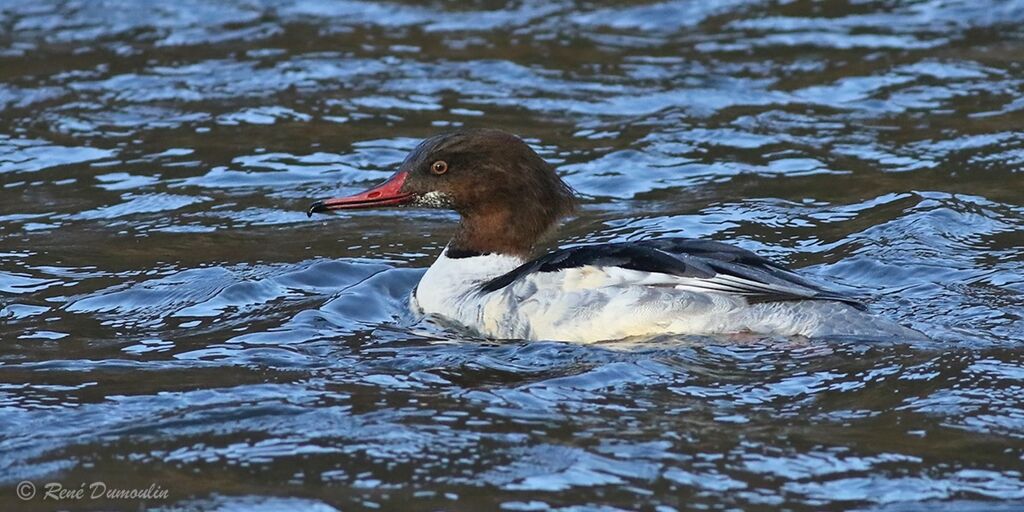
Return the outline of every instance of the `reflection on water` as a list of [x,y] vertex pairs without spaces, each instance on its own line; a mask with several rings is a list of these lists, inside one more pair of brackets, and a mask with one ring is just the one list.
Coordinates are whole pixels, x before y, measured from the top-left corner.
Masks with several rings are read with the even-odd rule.
[[[0,509],[49,509],[47,502],[16,499],[18,481],[105,482],[121,487],[162,486],[171,496],[148,507],[256,510],[392,507],[543,510],[572,506],[679,509],[1013,510],[1024,506],[1024,306],[1024,131],[1024,2],[967,0],[599,3],[540,2],[447,4],[335,2],[313,0],[0,2]],[[564,244],[676,235],[728,240],[873,297],[873,309],[932,335],[932,343],[666,337],[588,345],[478,340],[408,311],[407,296],[451,232],[452,213],[415,210],[359,212],[308,221],[302,211],[310,198],[354,191],[388,175],[420,138],[456,126],[494,126],[521,134],[587,199],[558,242]]]

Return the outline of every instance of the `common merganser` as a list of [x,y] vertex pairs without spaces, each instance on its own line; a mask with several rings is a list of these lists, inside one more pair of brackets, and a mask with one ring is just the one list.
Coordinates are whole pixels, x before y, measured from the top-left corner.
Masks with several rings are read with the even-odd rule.
[[492,129],[454,131],[426,139],[411,152],[394,175],[385,182],[360,194],[314,202],[306,213],[402,205],[454,209],[462,218],[454,237],[424,275],[412,295],[412,305],[425,313],[454,321],[485,336],[494,338],[586,342],[663,334],[707,335],[749,332],[768,335],[921,337],[920,333],[870,314],[856,298],[828,289],[749,251],[719,242],[680,238],[594,244],[561,249],[531,260],[535,244],[575,207],[575,194],[547,162],[515,135]]

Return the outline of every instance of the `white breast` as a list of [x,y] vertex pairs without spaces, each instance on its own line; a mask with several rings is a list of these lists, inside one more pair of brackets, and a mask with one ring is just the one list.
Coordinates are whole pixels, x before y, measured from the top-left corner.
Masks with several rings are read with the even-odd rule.
[[495,309],[490,305],[499,294],[484,294],[479,291],[482,285],[493,278],[509,272],[523,263],[522,259],[516,257],[492,254],[457,259],[447,258],[447,247],[435,262],[426,272],[415,290],[413,297],[415,303],[424,313],[436,315],[455,321],[489,336],[500,336],[495,332],[482,328],[486,321],[485,309]]
[[490,255],[452,259],[442,254],[426,273],[414,293],[414,301],[423,312],[455,321],[486,336],[509,339],[541,339],[587,342],[666,333],[689,334],[713,334],[751,332],[767,334],[816,336],[831,335],[906,335],[914,332],[841,303],[821,301],[782,302],[750,305],[741,296],[692,290],[686,278],[614,267],[585,266],[553,272],[532,273],[495,292],[481,292],[483,284],[518,267],[524,261],[512,256]]

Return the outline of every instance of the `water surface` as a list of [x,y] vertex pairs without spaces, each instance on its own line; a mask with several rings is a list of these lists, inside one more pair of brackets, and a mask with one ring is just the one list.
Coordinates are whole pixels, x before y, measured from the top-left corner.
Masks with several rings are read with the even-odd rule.
[[[64,501],[61,507],[257,510],[407,509],[880,510],[1018,510],[1024,508],[1024,11],[1022,1],[760,1],[379,3],[306,0],[0,1],[0,510],[49,510],[57,503],[16,498],[17,483],[167,488],[169,498],[146,501]],[[306,219],[310,199],[356,191],[386,177],[421,138],[459,126],[500,128],[523,135],[585,199],[550,246],[677,235],[729,241],[871,298],[873,310],[928,333],[934,341],[664,338],[592,345],[482,340],[411,313],[406,298],[453,230],[454,214],[431,210],[365,211]]]

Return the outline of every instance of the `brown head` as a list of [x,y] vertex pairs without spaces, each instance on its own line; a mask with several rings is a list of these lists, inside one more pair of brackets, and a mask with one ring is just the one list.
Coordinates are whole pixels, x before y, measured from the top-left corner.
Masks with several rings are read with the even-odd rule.
[[308,210],[308,214],[333,210],[408,205],[452,209],[459,213],[462,220],[449,248],[449,255],[494,253],[524,256],[529,254],[539,239],[573,208],[575,201],[572,190],[559,178],[552,167],[516,136],[498,130],[477,129],[451,132],[426,139],[413,150],[390,179],[378,186],[359,194],[316,202]]

